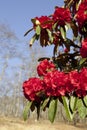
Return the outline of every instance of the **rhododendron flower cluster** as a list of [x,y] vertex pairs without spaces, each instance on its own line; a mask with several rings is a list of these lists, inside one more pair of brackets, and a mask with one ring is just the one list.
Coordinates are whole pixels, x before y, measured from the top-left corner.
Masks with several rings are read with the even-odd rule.
[[36,100],[38,103],[40,100],[40,99],[38,95],[39,92],[44,90],[43,83],[43,81],[38,78],[34,77],[32,78],[31,78],[23,83],[23,90],[25,97],[29,100],[33,100],[31,101]]
[[58,96],[56,97],[60,96],[64,96],[66,92],[66,88],[67,76],[64,72],[61,72],[57,70],[56,71],[50,72],[44,77],[45,89],[46,95],[49,96]]
[[78,114],[83,118],[87,117],[87,0],[64,0],[64,6],[60,7],[56,6],[54,11],[51,15],[47,16],[35,17],[35,18],[31,20],[33,24],[33,28],[27,31],[24,36],[26,36],[30,31],[34,30],[34,34],[31,39],[30,42],[30,46],[32,46],[35,41],[35,40],[39,40],[39,44],[43,47],[50,46],[51,44],[53,49],[53,53],[52,57],[43,57],[39,59],[40,63],[37,67],[37,77],[33,77],[29,79],[23,83],[23,91],[25,96],[28,100],[29,103],[28,108],[32,110],[32,106],[36,107],[37,109],[37,115],[39,115],[38,112],[40,112],[40,107],[43,111],[44,110],[48,107],[48,115],[51,122],[53,122],[56,114],[57,104],[58,101],[61,102],[65,109],[66,113],[66,114],[71,121],[77,113]]
[[84,0],[80,5],[78,10],[76,14],[76,18],[80,29],[84,26],[85,22],[87,22],[87,0]]
[[82,97],[86,96],[87,92],[87,68],[83,68],[79,71],[81,72],[79,72],[76,70],[70,72],[69,75],[69,80],[67,81],[69,81],[67,85],[67,88],[68,92],[72,93],[72,91],[74,95],[75,93],[75,96]]
[[[31,78],[27,81],[24,82],[23,87],[24,94],[27,99],[31,100],[40,101],[40,98],[42,91],[47,98],[47,96],[51,96],[58,97],[68,95],[68,96],[72,95],[80,97],[84,97],[87,93],[87,68],[84,68],[79,71],[81,72],[79,72],[76,70],[74,70],[68,73],[66,73],[56,70],[54,70],[55,66],[54,64],[46,60],[43,61],[39,64],[38,69],[39,76],[44,76],[43,79],[37,78]],[[47,70],[47,66],[49,70],[50,68],[50,72],[45,70]]]
[[[59,24],[57,25],[63,26],[67,23],[70,23],[71,21],[71,14],[69,9],[60,7],[56,7],[55,10],[54,14],[53,15],[53,19],[54,23],[57,22]],[[60,12],[61,12],[61,13],[60,14]]]
[[85,58],[87,57],[87,38],[82,41],[82,46],[80,50],[81,55],[84,59]]
[[56,66],[52,63],[54,62],[49,62],[46,58],[44,61],[40,62],[40,63],[37,67],[37,71],[39,76],[45,76],[48,72],[56,70]]
[[69,10],[67,7],[66,9],[61,7],[56,7],[54,13],[53,12],[52,16],[48,17],[50,16],[47,16],[35,17],[32,21],[34,25],[33,24],[34,28],[35,29],[38,25],[43,29],[50,29],[51,30],[53,25],[57,22],[58,25],[63,26],[67,23],[70,23],[71,21],[71,15]]
[[52,19],[50,17],[46,16],[40,16],[42,17],[37,17],[33,18],[35,19],[34,26],[35,29],[37,27],[35,26],[41,25],[39,26],[43,29],[52,29]]

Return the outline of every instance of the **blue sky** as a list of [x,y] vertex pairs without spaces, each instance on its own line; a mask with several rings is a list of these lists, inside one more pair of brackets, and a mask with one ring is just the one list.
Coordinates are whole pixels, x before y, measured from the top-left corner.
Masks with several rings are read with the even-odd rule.
[[[26,37],[25,39],[23,36],[26,31],[30,28],[32,27],[31,18],[38,16],[44,15],[48,15],[52,13],[53,13],[54,9],[54,8],[56,5],[61,6],[63,5],[63,0],[0,0],[0,21],[1,23],[5,23],[10,26],[10,27],[16,34],[19,38],[19,39],[23,40],[28,38]],[[28,37],[29,39],[29,35],[31,37],[29,34]]]
[[[29,42],[29,41],[33,34],[31,33],[24,37],[24,33],[29,29],[32,28],[31,18],[33,18],[37,16],[45,15],[49,15],[53,13],[54,11],[54,7],[58,5],[58,6],[62,6],[63,4],[63,0],[0,0],[0,23],[5,23],[3,24],[9,25],[12,31],[15,32],[16,35],[20,40],[19,39],[20,43],[18,44],[14,44],[16,45],[18,50],[17,51],[20,56],[15,58],[14,57],[9,59],[8,62],[8,66],[7,71],[9,74],[10,78],[15,75],[13,71],[13,69],[17,66],[19,70],[22,62],[21,59],[18,59],[22,56],[21,55],[25,57],[26,55],[30,55],[27,53],[29,52],[28,49],[29,47],[27,43],[27,48],[25,43]],[[2,73],[3,67],[3,61],[4,60],[0,59],[0,74]],[[51,50],[47,48],[46,48],[48,56],[51,52]],[[6,53],[8,53],[4,51],[6,50],[3,51]],[[25,50],[26,48],[26,52]],[[10,44],[9,45],[10,47]],[[27,58],[26,59],[27,61]]]
[[[3,23],[10,26],[10,28],[16,35],[20,40],[18,41],[22,41],[18,44],[16,44],[13,42],[17,48],[19,50],[17,50],[19,57],[12,58],[8,59],[8,61],[2,60],[4,59],[0,58],[0,76],[2,75],[3,69],[3,63],[5,66],[5,62],[7,62],[8,67],[7,68],[3,77],[3,80],[1,81],[0,82],[0,86],[3,86],[4,86],[6,90],[6,87],[9,87],[9,82],[11,86],[15,82],[17,86],[17,83],[19,83],[20,75],[21,70],[21,66],[22,64],[25,65],[25,62],[20,58],[22,54],[22,57],[26,57],[26,55],[29,55],[29,50],[28,52],[29,47],[28,44],[24,44],[28,42],[32,36],[32,34],[31,33],[24,37],[24,33],[29,29],[32,28],[31,18],[33,18],[37,16],[45,15],[49,15],[53,13],[54,11],[54,7],[58,5],[58,6],[62,6],[63,4],[63,0],[0,0],[0,23],[3,24]],[[26,71],[28,75],[31,74],[27,70],[23,70],[22,77],[28,78],[24,71]],[[5,81],[5,75],[8,79],[8,81]],[[50,51],[47,51],[47,55],[51,51],[47,48]],[[7,52],[4,51],[6,50],[3,50],[6,54],[7,56]],[[26,59],[26,65],[27,63],[27,57]],[[5,93],[0,93],[0,95],[3,94]],[[4,79],[5,82],[3,82]],[[25,46],[27,45],[28,47]],[[15,80],[16,77],[16,82]],[[7,49],[6,47],[5,49]],[[0,87],[2,88],[4,87]],[[6,92],[5,90],[4,92]],[[10,47],[10,44],[9,45]]]

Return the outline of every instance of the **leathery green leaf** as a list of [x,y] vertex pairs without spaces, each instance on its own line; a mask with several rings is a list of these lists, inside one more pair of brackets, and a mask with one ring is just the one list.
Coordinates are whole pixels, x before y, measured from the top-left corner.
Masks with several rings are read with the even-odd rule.
[[53,41],[53,38],[50,30],[48,29],[47,28],[48,35],[52,44]]
[[40,35],[41,29],[39,25],[36,27],[36,34],[39,35]]
[[87,58],[82,58],[79,62],[78,66],[78,70],[80,70],[83,66],[84,64],[87,60]]
[[66,39],[66,33],[63,27],[60,28],[60,29],[62,37],[64,38],[62,39]]
[[44,100],[43,105],[42,103],[41,108],[43,111],[49,101],[50,100],[49,96],[48,98]]
[[87,59],[87,58],[82,58],[79,63],[80,67]]
[[87,114],[87,109],[84,105],[82,101],[82,99],[79,99],[77,103],[77,107],[79,115],[83,120],[86,116]]
[[66,113],[67,116],[69,120],[72,120],[73,119],[73,115],[70,111],[69,106],[69,99],[67,97],[63,96],[62,97],[63,103]]
[[77,97],[71,96],[70,99],[70,108],[73,114],[74,110],[75,112],[76,106],[78,99]]
[[28,101],[23,111],[23,118],[25,122],[28,118],[30,108],[33,102],[31,101],[32,102]]
[[31,47],[34,42],[35,42],[36,38],[36,33],[31,39],[29,44]]
[[52,123],[53,123],[56,115],[57,109],[57,99],[52,99],[50,102],[50,103],[48,111],[48,118],[51,122]]
[[86,106],[87,106],[87,94],[83,99]]

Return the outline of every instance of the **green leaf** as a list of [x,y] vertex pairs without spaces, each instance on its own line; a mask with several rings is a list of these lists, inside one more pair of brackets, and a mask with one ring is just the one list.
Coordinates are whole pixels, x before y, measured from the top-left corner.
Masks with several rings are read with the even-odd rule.
[[32,113],[35,109],[35,103],[33,101],[31,106],[30,108]]
[[78,70],[80,70],[83,66],[87,59],[87,58],[83,58],[79,61],[78,66]]
[[82,101],[82,99],[79,99],[77,103],[77,107],[79,115],[83,120],[86,116],[87,114],[87,109],[84,105]]
[[32,102],[28,101],[23,111],[23,118],[25,122],[28,118],[30,108],[33,102],[31,101]]
[[70,24],[72,29],[72,31],[74,35],[74,37],[78,37],[78,28],[75,22],[71,22]]
[[41,109],[44,110],[44,109],[48,103],[50,99],[49,96],[48,98],[44,100],[43,104],[41,105]]
[[25,36],[34,29],[32,28],[28,30],[24,35]]
[[41,29],[39,25],[36,27],[36,34],[39,35],[40,35]]
[[67,116],[69,120],[72,120],[73,119],[73,115],[70,111],[69,106],[69,99],[67,97],[63,96],[62,97],[63,103],[66,113]]
[[70,108],[72,113],[75,111],[76,107],[76,106],[78,99],[77,97],[71,96],[70,99]]
[[80,3],[81,5],[81,0],[80,0],[76,2],[76,10],[78,10]]
[[55,30],[57,26],[58,22],[54,23],[56,24],[53,24],[52,28],[54,29],[52,30]]
[[35,42],[36,38],[36,33],[31,39],[29,44],[31,47],[34,42]]
[[67,38],[65,42],[65,44],[69,44],[69,46],[72,46],[76,48],[81,48],[79,46],[75,44],[72,40]]
[[66,23],[65,28],[66,31],[70,29],[70,24]]
[[52,99],[50,102],[49,108],[48,111],[48,118],[51,122],[52,123],[53,123],[56,115],[57,107],[57,99]]
[[42,29],[40,35],[40,44],[43,48],[44,45],[45,47],[50,44],[49,42],[49,38],[48,33],[46,29]]
[[40,114],[40,104],[38,103],[36,107],[37,109],[37,120],[39,120]]
[[48,29],[47,28],[48,35],[52,44],[53,40],[53,39],[51,31]]
[[65,0],[67,1],[66,4],[67,2],[67,7],[70,8],[71,4],[72,6],[73,0],[67,0],[69,1]]
[[36,23],[36,19],[32,18],[34,19],[31,19],[31,21],[34,25]]
[[49,60],[51,59],[48,57],[42,57],[38,59],[38,61],[42,61],[46,59]]
[[66,40],[66,33],[64,28],[62,27],[60,27],[61,34],[64,40],[65,38]]
[[87,58],[82,58],[79,63],[80,66],[84,64],[87,59]]
[[56,54],[57,54],[59,45],[57,43],[54,47],[53,52],[54,57]]
[[87,94],[83,99],[84,102],[86,107],[87,107]]

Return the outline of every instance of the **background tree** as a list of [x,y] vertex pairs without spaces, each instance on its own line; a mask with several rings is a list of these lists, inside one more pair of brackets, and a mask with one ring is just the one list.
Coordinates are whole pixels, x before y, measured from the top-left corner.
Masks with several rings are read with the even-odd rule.
[[[23,96],[22,89],[22,84],[25,79],[30,77],[32,73],[33,76],[37,75],[36,74],[35,69],[37,64],[37,60],[42,54],[43,53],[45,54],[42,49],[38,46],[39,47],[34,46],[32,49],[32,54],[31,51],[29,48],[28,44],[27,44],[24,42],[23,41],[20,45],[20,41],[21,42],[16,35],[8,25],[4,23],[0,23],[0,113],[1,115],[12,116],[22,116],[22,113],[25,100]],[[39,49],[39,54],[38,52]],[[30,71],[27,71],[28,70]]]

